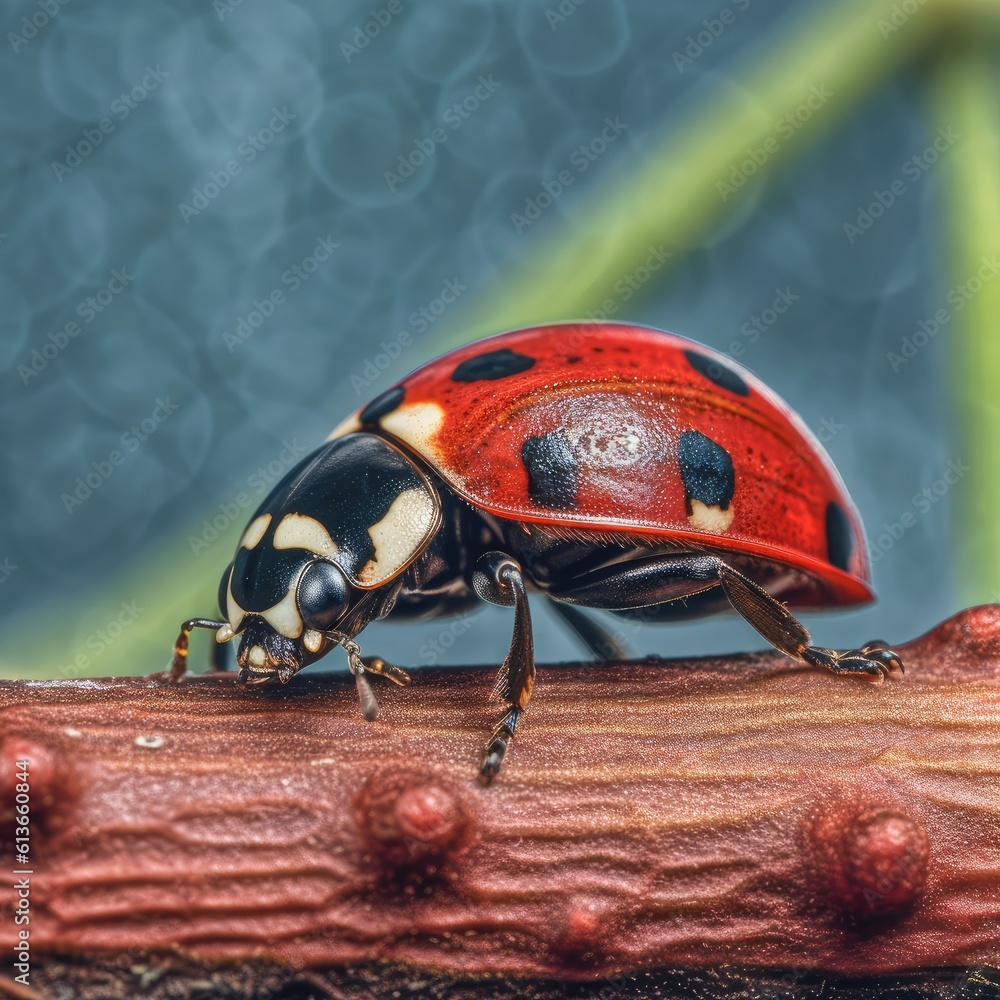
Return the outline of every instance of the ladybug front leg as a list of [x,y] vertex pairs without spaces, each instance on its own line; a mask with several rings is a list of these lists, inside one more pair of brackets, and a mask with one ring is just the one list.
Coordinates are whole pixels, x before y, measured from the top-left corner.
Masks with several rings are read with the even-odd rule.
[[733,608],[767,640],[792,658],[842,674],[869,675],[876,683],[895,671],[902,673],[904,668],[900,657],[883,642],[873,641],[856,650],[838,651],[812,645],[810,633],[782,604],[750,579],[720,560],[718,569],[720,582]]
[[206,628],[218,630],[225,627],[229,623],[207,619],[192,619],[183,623],[178,637],[174,645],[171,666],[167,675],[169,680],[173,682],[178,682],[182,680],[186,672],[188,655],[188,642],[190,634],[195,628]]
[[507,707],[494,729],[485,747],[479,778],[488,785],[497,774],[517,724],[531,697],[535,673],[532,628],[527,595],[520,565],[506,553],[492,551],[479,558],[473,572],[473,585],[478,597],[490,603],[514,608],[514,627],[509,651],[498,673],[493,694],[505,702]]

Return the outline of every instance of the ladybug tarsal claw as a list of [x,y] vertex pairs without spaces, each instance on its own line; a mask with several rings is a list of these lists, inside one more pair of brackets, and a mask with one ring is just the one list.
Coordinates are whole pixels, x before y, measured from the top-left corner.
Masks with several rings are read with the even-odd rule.
[[847,674],[864,675],[873,683],[880,684],[887,676],[904,673],[903,663],[897,653],[880,641],[873,641],[859,649],[842,652],[810,646],[805,652],[804,659],[815,666],[821,666],[837,674]]
[[862,647],[861,652],[866,654],[884,664],[890,672],[905,673],[905,669],[900,657],[883,640],[873,640]]

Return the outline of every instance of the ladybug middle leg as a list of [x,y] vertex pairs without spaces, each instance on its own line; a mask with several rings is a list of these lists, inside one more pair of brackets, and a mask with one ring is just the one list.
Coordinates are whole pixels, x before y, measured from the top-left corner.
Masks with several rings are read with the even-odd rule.
[[493,693],[507,705],[485,747],[479,776],[484,783],[489,784],[497,774],[520,717],[530,701],[535,674],[532,628],[526,588],[519,563],[509,555],[496,551],[486,553],[477,560],[472,576],[473,588],[482,600],[498,605],[514,607],[514,627],[509,651],[498,673]]
[[[549,595],[557,600],[616,611],[626,611],[680,602],[720,585],[731,607],[774,646],[795,660],[822,667],[839,674],[864,674],[877,681],[894,671],[903,672],[903,665],[898,655],[880,641],[871,642],[856,650],[838,651],[812,645],[810,633],[787,609],[783,604],[752,580],[717,556],[705,554],[678,554],[638,560],[592,572],[565,582],[558,590],[550,590]],[[682,605],[678,617],[684,617]]]

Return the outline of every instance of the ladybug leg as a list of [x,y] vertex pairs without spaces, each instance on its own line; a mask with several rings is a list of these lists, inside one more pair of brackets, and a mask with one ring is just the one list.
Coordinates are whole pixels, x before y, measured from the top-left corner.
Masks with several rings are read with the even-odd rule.
[[408,672],[401,668],[390,663],[377,656],[362,657],[362,662],[367,673],[385,678],[399,686],[408,686],[411,682],[411,678]]
[[172,660],[168,675],[168,679],[173,682],[180,682],[186,673],[187,665],[189,637],[191,632],[196,628],[211,628],[217,630],[228,626],[228,623],[206,619],[191,619],[182,624],[180,633],[174,645]]
[[630,654],[627,647],[601,625],[574,606],[552,599],[550,605],[565,625],[571,630],[590,652],[595,661],[602,663],[620,661],[628,658]]
[[841,652],[812,645],[809,631],[776,599],[751,580],[719,559],[719,578],[727,597],[735,610],[768,641],[794,659],[827,669],[838,674],[861,674],[869,676],[877,683],[893,672],[903,672],[903,665],[898,655],[880,641],[871,642],[859,649]]
[[518,721],[530,701],[535,673],[532,629],[526,589],[520,565],[506,553],[492,551],[480,557],[473,570],[473,587],[480,598],[490,603],[514,608],[514,627],[509,651],[498,673],[493,694],[505,702],[506,708],[485,746],[479,778],[488,785],[497,774]]

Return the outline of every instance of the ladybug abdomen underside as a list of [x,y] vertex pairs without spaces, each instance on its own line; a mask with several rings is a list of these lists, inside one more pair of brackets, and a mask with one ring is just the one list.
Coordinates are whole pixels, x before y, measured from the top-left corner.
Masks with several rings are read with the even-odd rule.
[[420,454],[461,497],[498,517],[537,523],[650,536],[677,544],[709,547],[776,559],[829,578],[834,601],[866,601],[868,571],[858,516],[834,467],[802,421],[752,374],[699,344],[647,328],[575,323],[522,331],[470,345],[426,365],[360,412],[361,424],[376,424]]

